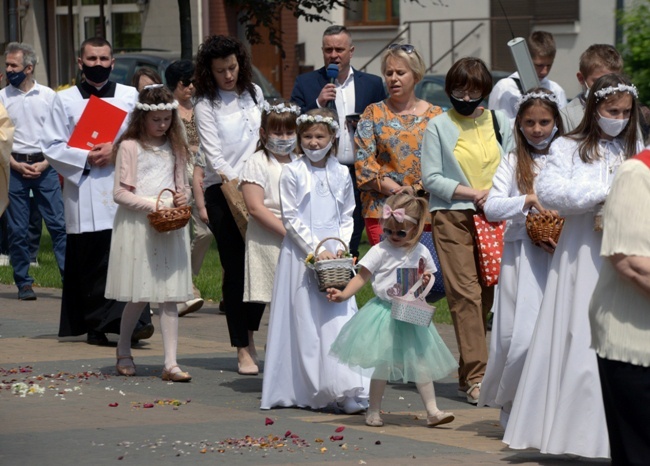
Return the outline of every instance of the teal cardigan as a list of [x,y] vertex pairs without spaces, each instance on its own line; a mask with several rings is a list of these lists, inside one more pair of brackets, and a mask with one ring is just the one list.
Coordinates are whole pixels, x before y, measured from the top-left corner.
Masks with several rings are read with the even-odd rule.
[[[425,190],[430,193],[429,202],[429,210],[475,210],[475,204],[470,200],[452,199],[453,194],[459,184],[470,187],[469,183],[462,170],[454,154],[454,150],[460,134],[458,127],[454,124],[447,112],[433,118],[428,124],[423,138],[421,158],[422,174],[422,180]],[[496,114],[502,141],[500,147],[501,157],[513,147],[511,122],[504,112],[496,110]]]

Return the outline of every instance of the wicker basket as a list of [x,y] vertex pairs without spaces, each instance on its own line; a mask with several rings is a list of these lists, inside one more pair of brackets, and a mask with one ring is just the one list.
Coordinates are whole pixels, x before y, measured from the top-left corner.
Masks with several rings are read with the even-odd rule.
[[188,223],[191,217],[191,206],[176,207],[163,210],[159,210],[160,200],[162,194],[166,191],[173,193],[175,192],[170,189],[166,188],[159,193],[156,204],[156,211],[148,214],[147,217],[151,226],[159,232],[166,232],[182,228]]
[[432,320],[433,315],[435,311],[435,307],[430,305],[426,302],[426,297],[433,286],[434,282],[434,278],[432,275],[430,280],[423,292],[417,297],[415,297],[415,292],[422,284],[422,278],[420,278],[406,294],[401,297],[393,297],[391,305],[391,317],[396,320],[420,326],[428,327]]
[[[355,274],[354,264],[354,260],[351,256],[350,258],[343,258],[318,261],[312,264],[307,265],[315,271],[318,283],[319,291],[324,292],[329,288],[335,288],[340,290],[344,289]],[[321,246],[328,240],[335,240],[340,242],[345,248],[346,254],[348,251],[347,245],[340,239],[335,237],[327,237],[320,242],[315,249],[314,256],[316,257]]]
[[558,242],[564,223],[564,218],[549,214],[535,213],[531,212],[527,215],[526,222],[526,228],[528,235],[533,243],[537,245],[548,242],[550,238],[556,243]]

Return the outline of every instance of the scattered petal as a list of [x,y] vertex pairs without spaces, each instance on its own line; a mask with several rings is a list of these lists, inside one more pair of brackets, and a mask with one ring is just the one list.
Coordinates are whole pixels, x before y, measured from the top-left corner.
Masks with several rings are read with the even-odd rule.
[[154,406],[154,404],[150,403],[145,403],[144,405],[143,403],[143,408],[153,408]]
[[335,432],[339,433],[345,430],[345,427],[344,426],[340,426],[335,429]]
[[266,426],[271,425],[275,424],[273,423],[275,422],[271,419],[267,417],[265,420],[265,424]]
[[381,445],[381,441],[377,440],[375,443],[375,445]]
[[325,447],[324,447],[320,448],[320,450],[321,454],[325,453],[327,450],[327,448]]
[[291,437],[292,434],[290,430],[287,430],[284,435],[285,438],[287,438]]
[[107,406],[112,407],[117,407],[120,405],[116,402],[112,403],[111,403]]
[[337,436],[333,435],[331,436],[330,437],[330,441],[335,442],[335,441],[339,441],[343,440],[344,436]]
[[317,443],[323,443],[324,441],[324,440],[320,438],[316,438],[315,441]]

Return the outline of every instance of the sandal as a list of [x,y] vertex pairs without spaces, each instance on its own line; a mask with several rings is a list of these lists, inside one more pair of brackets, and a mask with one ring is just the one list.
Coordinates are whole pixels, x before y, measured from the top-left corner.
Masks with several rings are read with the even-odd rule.
[[384,423],[380,415],[380,411],[372,411],[368,410],[366,414],[365,420],[365,424],[372,427],[380,427],[384,425]]
[[[474,405],[477,405],[479,399],[482,382],[478,382],[471,385],[470,386],[464,393],[466,397],[467,402]],[[474,389],[478,389],[479,393],[475,398],[471,395],[474,390]],[[460,390],[459,393],[460,395]]]
[[[116,370],[119,375],[126,376],[136,376],[136,368],[133,362],[133,358],[131,355],[127,356],[120,356],[116,351],[116,356],[117,360],[116,365]],[[120,360],[131,360],[132,365],[120,365]]]
[[[168,369],[163,367],[162,376],[162,381],[183,382],[188,382],[192,379],[191,375],[187,372],[180,371],[179,365],[175,365]],[[179,372],[172,372],[174,368],[179,368]]]

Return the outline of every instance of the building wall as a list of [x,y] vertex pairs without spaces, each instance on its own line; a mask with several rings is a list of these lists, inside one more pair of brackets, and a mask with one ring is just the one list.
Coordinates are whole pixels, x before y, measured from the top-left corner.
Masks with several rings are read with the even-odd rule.
[[[400,6],[401,27],[351,27],[355,51],[352,62],[353,66],[360,68],[402,31],[406,22],[427,20],[476,19],[471,21],[459,21],[455,23],[453,35],[457,41],[479,24],[484,23],[470,37],[456,48],[453,55],[449,54],[428,73],[444,75],[455,59],[465,56],[479,56],[490,66],[491,58],[491,28],[489,18],[490,0],[423,0],[419,2],[402,0]],[[562,85],[570,99],[581,91],[575,77],[580,55],[592,43],[615,43],[615,16],[616,0],[580,0],[580,21],[570,24],[556,24],[538,25],[533,29],[549,31],[554,34],[558,51],[550,78]],[[420,52],[428,66],[451,49],[451,22],[427,24],[412,24],[410,33],[404,36],[402,41],[412,43]],[[323,63],[320,51],[322,32],[328,23],[308,23],[300,20],[298,40],[305,43],[305,60],[303,66],[321,67]],[[340,9],[327,14],[327,18],[336,24],[344,24],[344,12]],[[380,75],[379,59],[368,65],[367,71]]]

